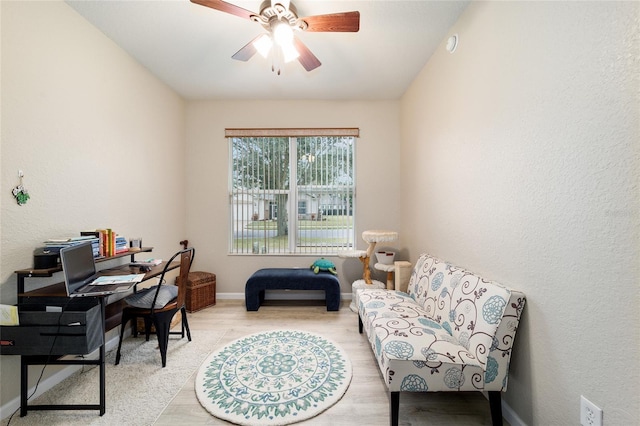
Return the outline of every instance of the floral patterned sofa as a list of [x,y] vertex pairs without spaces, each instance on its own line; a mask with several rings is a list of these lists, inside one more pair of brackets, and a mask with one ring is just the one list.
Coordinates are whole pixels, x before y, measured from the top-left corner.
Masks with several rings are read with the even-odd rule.
[[525,302],[524,294],[504,287],[497,283],[485,280],[477,275],[439,260],[427,254],[422,254],[413,268],[406,293],[399,291],[380,289],[360,289],[356,295],[359,314],[359,332],[366,332],[385,382],[390,392],[390,425],[398,425],[399,401],[400,392],[488,391],[493,425],[502,425],[501,392],[506,391],[511,351],[519,321]]

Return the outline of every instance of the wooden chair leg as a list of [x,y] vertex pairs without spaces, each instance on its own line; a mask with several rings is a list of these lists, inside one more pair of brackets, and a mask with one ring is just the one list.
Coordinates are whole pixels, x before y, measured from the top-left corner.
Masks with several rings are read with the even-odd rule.
[[184,331],[186,330],[188,341],[191,341],[191,335],[186,313],[186,308],[182,306],[181,310],[182,322],[183,333],[182,337],[184,337]]
[[399,398],[400,392],[390,392],[390,426],[398,426],[399,418]]
[[490,407],[491,414],[492,424],[494,426],[502,426],[503,424],[501,402],[501,391],[488,391]]

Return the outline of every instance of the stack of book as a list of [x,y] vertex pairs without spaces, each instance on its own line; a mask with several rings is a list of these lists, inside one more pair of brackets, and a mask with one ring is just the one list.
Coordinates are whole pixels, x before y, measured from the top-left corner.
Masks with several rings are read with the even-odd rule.
[[99,257],[99,239],[94,236],[88,235],[82,235],[84,236],[56,239],[49,239],[44,242],[45,247],[49,250],[53,252],[58,252],[63,248],[71,246],[76,245],[90,241],[92,245],[93,252],[95,257]]
[[116,234],[110,227],[105,229],[98,229],[94,231],[85,231],[81,232],[81,235],[86,236],[91,236],[97,239],[97,249],[98,257],[107,257],[126,252],[128,251],[128,243],[126,238]]

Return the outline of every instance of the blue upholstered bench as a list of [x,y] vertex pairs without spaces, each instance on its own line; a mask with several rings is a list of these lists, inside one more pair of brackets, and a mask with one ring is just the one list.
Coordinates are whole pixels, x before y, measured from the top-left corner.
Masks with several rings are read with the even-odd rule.
[[247,311],[257,311],[264,300],[266,290],[324,290],[325,292],[327,311],[338,311],[340,307],[340,286],[338,278],[334,275],[328,272],[321,271],[316,274],[311,269],[303,268],[267,268],[258,270],[247,280],[245,288],[245,299]]

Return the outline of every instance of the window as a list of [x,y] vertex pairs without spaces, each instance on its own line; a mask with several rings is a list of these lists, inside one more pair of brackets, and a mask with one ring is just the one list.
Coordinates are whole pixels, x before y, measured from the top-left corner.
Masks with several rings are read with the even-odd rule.
[[358,135],[358,129],[227,129],[226,133],[230,146],[230,254],[300,254],[331,255],[343,250],[352,250],[354,246],[354,217],[355,175],[354,164],[355,139]]

